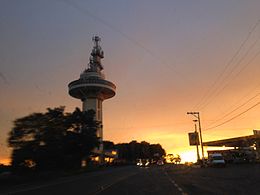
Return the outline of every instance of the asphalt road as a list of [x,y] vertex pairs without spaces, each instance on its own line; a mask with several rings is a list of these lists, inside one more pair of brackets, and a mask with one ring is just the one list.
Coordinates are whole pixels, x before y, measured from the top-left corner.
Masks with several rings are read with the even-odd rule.
[[159,195],[198,194],[260,194],[260,167],[259,163],[254,165],[236,165],[228,166],[225,168],[197,168],[180,165],[174,165],[154,166],[147,168],[142,168],[134,166],[121,167],[83,174],[75,176],[57,179],[57,180],[40,184],[31,184],[15,187],[4,194],[29,195],[42,195],[40,194],[57,195],[61,194],[64,195],[71,194],[75,195],[88,194],[92,195],[96,194],[101,195],[125,195],[141,195],[145,194],[150,195]]
[[183,188],[187,194],[220,194],[237,195],[244,194],[251,195],[256,195],[260,194],[260,164],[235,164],[233,165],[229,165],[224,168],[199,168],[195,169],[190,167],[180,167],[177,169],[169,169],[169,174]]

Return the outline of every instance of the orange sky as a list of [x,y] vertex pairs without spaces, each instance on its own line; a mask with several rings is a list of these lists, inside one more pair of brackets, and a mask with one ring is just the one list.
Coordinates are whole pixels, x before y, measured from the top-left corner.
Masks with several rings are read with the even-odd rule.
[[[259,113],[260,106],[256,106],[244,114],[229,122],[216,128],[205,130],[209,127],[218,125],[245,111],[260,101],[258,94],[260,86],[260,39],[259,9],[260,3],[252,0],[246,1],[220,1],[212,3],[205,0],[201,0],[195,3],[165,1],[161,4],[157,1],[139,1],[123,2],[114,0],[109,3],[94,1],[85,2],[79,1],[71,4],[61,1],[26,1],[14,3],[5,0],[0,7],[0,21],[3,27],[0,33],[0,108],[0,151],[1,159],[8,159],[10,152],[6,145],[7,134],[11,129],[13,120],[33,112],[43,112],[48,107],[65,105],[68,112],[77,107],[81,107],[81,102],[70,97],[67,92],[67,84],[71,81],[77,79],[87,64],[92,45],[91,38],[94,34],[100,35],[102,39],[101,45],[105,53],[103,62],[106,78],[117,84],[117,93],[115,97],[104,102],[104,138],[116,143],[134,140],[140,141],[144,140],[153,143],[160,143],[170,153],[183,153],[188,150],[196,151],[194,147],[189,147],[187,133],[194,130],[193,117],[185,113],[189,111],[200,111],[203,135],[205,141],[252,134],[252,129],[260,129]],[[221,118],[233,110],[232,114]]]

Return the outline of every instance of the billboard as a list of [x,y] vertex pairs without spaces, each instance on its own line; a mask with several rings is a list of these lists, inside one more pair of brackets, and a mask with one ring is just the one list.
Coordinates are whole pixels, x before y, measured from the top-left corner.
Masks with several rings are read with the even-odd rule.
[[260,135],[260,130],[253,130],[253,134],[256,135]]
[[189,138],[189,142],[190,146],[199,145],[200,145],[199,140],[199,136],[197,132],[191,132],[193,133],[188,133]]

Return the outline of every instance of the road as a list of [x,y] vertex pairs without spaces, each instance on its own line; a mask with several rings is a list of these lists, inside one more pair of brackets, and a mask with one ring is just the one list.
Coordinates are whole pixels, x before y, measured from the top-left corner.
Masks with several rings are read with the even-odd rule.
[[229,165],[224,168],[201,168],[181,167],[177,169],[168,169],[169,174],[173,178],[175,178],[175,181],[184,189],[187,194],[233,194],[238,195],[242,194],[253,195],[260,194],[260,164],[239,164],[237,165]]
[[122,195],[127,194],[132,195],[169,195],[175,194],[173,195],[198,194],[260,194],[260,167],[259,163],[254,165],[231,165],[224,168],[197,168],[180,165],[174,165],[154,166],[147,168],[142,168],[134,166],[121,167],[83,174],[75,176],[58,179],[54,181],[47,182],[40,184],[18,186],[11,189],[6,194],[25,195],[40,195],[45,194],[52,195],[65,195],[69,194],[78,195],[84,194],[85,195],[96,195],[94,194],[103,195],[111,194],[116,195]]

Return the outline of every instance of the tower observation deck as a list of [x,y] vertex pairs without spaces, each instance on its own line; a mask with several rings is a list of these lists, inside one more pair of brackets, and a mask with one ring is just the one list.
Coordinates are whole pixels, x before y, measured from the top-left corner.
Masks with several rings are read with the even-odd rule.
[[102,112],[102,102],[107,99],[112,98],[116,93],[116,86],[111,82],[105,79],[103,72],[102,74],[103,67],[101,63],[101,59],[104,58],[104,53],[101,48],[99,44],[101,39],[97,36],[93,37],[94,46],[91,53],[88,66],[80,75],[80,79],[70,82],[68,86],[69,90],[69,95],[75,98],[80,99],[83,103],[82,111],[93,110],[95,111],[95,120],[101,124],[97,131],[97,135],[100,139],[101,143],[99,148],[95,149],[95,153],[102,154],[103,152],[103,143],[102,145],[103,137]]

